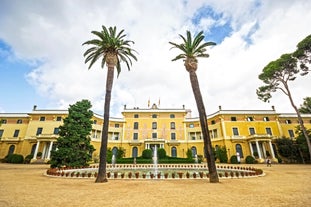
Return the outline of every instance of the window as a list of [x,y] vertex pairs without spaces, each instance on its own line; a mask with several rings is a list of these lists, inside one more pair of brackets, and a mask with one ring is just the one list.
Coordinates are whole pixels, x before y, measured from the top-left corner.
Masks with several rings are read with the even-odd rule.
[[138,129],[138,122],[134,122],[134,129]]
[[121,126],[119,124],[115,124],[115,128],[119,128]]
[[294,132],[293,130],[288,130],[289,136],[290,138],[294,138],[295,137]]
[[117,147],[113,147],[112,150],[112,154],[116,156],[117,157],[118,152],[118,148]]
[[214,120],[213,120],[211,121],[211,125],[213,125],[217,122]]
[[213,129],[213,137],[216,138],[218,137],[218,134],[217,129]]
[[93,120],[93,124],[97,125],[95,124],[97,124],[97,120]]
[[14,137],[18,137],[20,130],[15,130],[13,136]]
[[264,116],[263,121],[270,121],[269,118],[270,117],[265,117]]
[[233,128],[233,135],[235,136],[239,136],[239,132],[237,127],[233,127],[232,130]]
[[170,125],[171,129],[175,129],[175,122],[171,122]]
[[0,131],[0,138],[2,138],[4,131],[2,128]]
[[239,153],[240,158],[241,158],[245,157],[243,156],[243,152],[242,148],[240,144],[236,144],[236,152]]
[[272,131],[271,128],[266,128],[266,132],[268,135],[272,135]]
[[132,157],[135,158],[138,156],[138,148],[137,147],[133,147],[132,150]]
[[255,129],[252,127],[249,128],[249,133],[250,135],[254,135],[255,133]]
[[237,118],[235,117],[231,117],[231,121],[237,121]]
[[157,138],[157,133],[152,133],[152,138],[155,139]]
[[195,157],[197,154],[197,150],[195,146],[194,145],[191,149],[192,153],[192,157]]
[[175,133],[171,133],[171,140],[176,140],[176,134]]
[[152,129],[157,129],[157,122],[152,122]]
[[133,140],[138,140],[138,133],[133,133]]
[[54,128],[54,132],[52,132],[56,135],[59,134],[59,128]]
[[119,135],[117,134],[115,134],[113,138],[113,140],[119,140]]
[[8,155],[9,155],[13,154],[15,149],[15,145],[11,145],[9,148]]
[[157,118],[157,114],[153,114],[152,117],[153,118]]
[[175,114],[170,114],[170,118],[175,118]]
[[194,128],[194,124],[192,122],[190,125],[189,123],[189,128]]
[[41,121],[45,121],[45,117],[40,117],[39,121],[40,120]]
[[6,119],[2,119],[1,122],[2,124],[6,124],[7,122],[7,120]]
[[247,117],[247,121],[254,121],[254,118],[252,117]]
[[134,118],[139,118],[139,115],[138,114],[134,114]]
[[57,116],[56,119],[56,121],[61,121],[62,119],[62,117],[61,116]]
[[36,136],[37,134],[37,136],[41,134],[42,134],[42,132],[43,128],[39,127],[40,128],[37,128]]
[[286,120],[285,123],[287,124],[291,124],[293,122],[290,120]]
[[18,124],[22,124],[22,119],[18,119],[16,123]]
[[194,136],[191,137],[192,140],[196,140],[196,137]]
[[172,147],[171,150],[171,156],[173,157],[177,157],[177,151],[176,147]]

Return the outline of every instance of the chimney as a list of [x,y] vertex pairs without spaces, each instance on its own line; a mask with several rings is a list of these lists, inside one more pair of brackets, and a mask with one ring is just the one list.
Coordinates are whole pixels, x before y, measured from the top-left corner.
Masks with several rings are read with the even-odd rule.
[[33,107],[33,111],[35,111],[37,109],[37,105],[34,105]]
[[222,106],[220,104],[219,106],[219,110],[222,110]]
[[276,111],[275,110],[275,106],[273,105],[272,105],[272,110]]

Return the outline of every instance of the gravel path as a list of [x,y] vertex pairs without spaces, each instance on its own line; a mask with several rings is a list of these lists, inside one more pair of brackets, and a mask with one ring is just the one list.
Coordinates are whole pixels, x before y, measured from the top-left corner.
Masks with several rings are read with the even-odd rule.
[[311,165],[272,165],[272,167],[267,167],[264,165],[254,165],[254,167],[263,169],[266,175],[263,177],[236,179],[221,179],[219,183],[213,184],[203,180],[139,180],[111,180],[107,183],[94,183],[94,179],[77,179],[55,178],[44,176],[43,174],[49,166],[47,165],[26,165],[6,164],[0,163],[0,207],[28,207],[39,206],[54,207],[63,206],[68,207],[79,206],[116,206],[120,207],[129,206],[150,206],[154,207],[161,206],[177,207],[186,206],[194,206],[198,207],[203,206],[214,206],[218,207],[235,206],[245,206],[249,207],[256,206],[290,207],[294,206],[299,207],[311,206]]

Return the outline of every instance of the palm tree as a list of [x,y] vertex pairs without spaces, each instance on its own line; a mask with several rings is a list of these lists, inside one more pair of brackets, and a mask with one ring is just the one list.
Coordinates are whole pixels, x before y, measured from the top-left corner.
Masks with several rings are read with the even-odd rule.
[[182,39],[184,43],[178,44],[172,42],[168,42],[175,48],[179,49],[183,52],[171,60],[174,61],[181,59],[185,62],[184,65],[186,69],[189,73],[192,88],[196,102],[199,114],[201,127],[204,143],[204,154],[207,159],[208,168],[210,176],[210,182],[213,183],[219,182],[219,180],[216,168],[214,155],[212,149],[211,139],[209,133],[207,118],[203,101],[196,73],[198,61],[197,60],[198,57],[210,57],[206,52],[206,47],[208,46],[217,45],[212,42],[202,42],[204,39],[203,31],[197,34],[192,41],[192,37],[190,31],[187,31],[187,37],[179,35]]
[[137,60],[136,56],[132,53],[137,51],[130,48],[130,44],[135,42],[128,40],[124,40],[126,35],[122,33],[125,31],[121,30],[118,34],[115,27],[109,27],[109,29],[102,25],[102,32],[94,31],[90,32],[98,37],[98,39],[93,39],[85,42],[81,45],[92,45],[84,54],[85,59],[85,63],[90,62],[88,69],[90,69],[95,62],[99,59],[101,59],[101,67],[103,68],[106,63],[108,70],[107,69],[106,89],[105,99],[104,114],[104,121],[102,129],[101,145],[100,152],[100,161],[99,166],[98,175],[95,182],[107,182],[106,171],[106,160],[108,137],[109,117],[111,94],[114,77],[114,68],[116,67],[118,75],[120,74],[121,70],[121,61],[125,62],[129,71],[132,64],[132,59]]

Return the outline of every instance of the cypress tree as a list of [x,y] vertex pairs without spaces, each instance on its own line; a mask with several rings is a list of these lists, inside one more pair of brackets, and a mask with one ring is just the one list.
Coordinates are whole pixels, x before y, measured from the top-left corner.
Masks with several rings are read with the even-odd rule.
[[92,128],[92,120],[93,113],[90,109],[92,104],[87,100],[82,100],[71,106],[70,104],[68,117],[65,118],[63,125],[59,127],[59,137],[56,144],[56,148],[51,151],[51,168],[64,166],[71,167],[78,167],[87,166],[92,157],[91,155],[95,149],[90,143],[90,135]]

